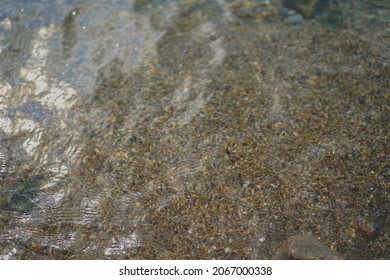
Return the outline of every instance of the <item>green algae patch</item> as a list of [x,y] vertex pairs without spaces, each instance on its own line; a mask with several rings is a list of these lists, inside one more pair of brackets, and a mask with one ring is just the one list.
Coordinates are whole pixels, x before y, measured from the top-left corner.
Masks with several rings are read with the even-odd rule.
[[30,212],[35,206],[35,200],[37,196],[38,188],[38,183],[35,179],[10,186],[4,190],[1,194],[0,206],[2,210],[9,211],[15,211],[23,213]]
[[390,9],[390,2],[387,0],[372,0],[367,2],[370,3],[372,5],[377,7]]

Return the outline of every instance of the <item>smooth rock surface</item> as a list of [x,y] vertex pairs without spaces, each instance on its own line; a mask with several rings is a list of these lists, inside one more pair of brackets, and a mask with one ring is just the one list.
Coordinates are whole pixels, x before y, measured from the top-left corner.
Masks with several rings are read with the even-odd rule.
[[310,235],[296,235],[287,239],[278,250],[275,255],[275,259],[288,260],[288,259],[303,260],[340,260],[344,258],[338,253],[333,251],[329,248],[317,240],[314,236]]

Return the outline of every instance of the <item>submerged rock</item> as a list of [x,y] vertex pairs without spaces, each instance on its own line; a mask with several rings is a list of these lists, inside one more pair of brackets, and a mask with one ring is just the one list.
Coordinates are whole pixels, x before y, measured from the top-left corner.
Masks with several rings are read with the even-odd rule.
[[38,184],[36,180],[32,180],[12,185],[7,188],[1,193],[0,204],[0,209],[7,211],[15,211],[23,213],[30,212],[34,208],[36,204],[33,200],[37,197]]
[[295,25],[299,25],[303,23],[304,21],[303,16],[297,13],[293,13],[289,15],[283,20],[283,21],[288,24]]
[[284,259],[307,260],[340,260],[344,258],[338,253],[333,251],[318,241],[314,236],[310,235],[296,235],[291,237],[284,241],[282,245],[276,253],[275,259]]
[[292,9],[300,13],[304,16],[308,18],[312,17],[319,13],[323,11],[328,7],[331,2],[330,0],[283,0],[282,2],[284,6],[285,6],[290,9]]

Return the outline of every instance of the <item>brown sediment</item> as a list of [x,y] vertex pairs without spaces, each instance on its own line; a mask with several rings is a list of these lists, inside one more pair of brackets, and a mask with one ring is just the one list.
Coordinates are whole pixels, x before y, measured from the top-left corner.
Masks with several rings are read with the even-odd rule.
[[[77,140],[79,153],[68,174],[57,184],[68,192],[59,208],[51,211],[42,222],[40,234],[50,236],[53,243],[59,235],[74,240],[62,250],[41,242],[44,237],[32,238],[19,258],[120,258],[143,259],[271,259],[284,241],[294,235],[311,234],[332,250],[340,252],[345,258],[384,259],[389,257],[388,174],[388,156],[389,74],[387,37],[380,24],[372,24],[373,31],[363,24],[367,19],[348,23],[340,30],[307,19],[306,25],[299,28],[284,23],[276,17],[242,19],[246,5],[240,5],[240,13],[229,18],[216,17],[222,10],[217,6],[191,4],[176,7],[178,12],[161,28],[165,31],[156,43],[154,56],[139,66],[128,70],[125,58],[118,56],[100,68],[91,94],[79,99],[71,109],[77,113],[67,131],[56,131],[46,136],[48,142],[58,142],[66,135],[72,135]],[[149,7],[141,5],[142,14],[147,15]],[[378,22],[383,19],[378,13]]]

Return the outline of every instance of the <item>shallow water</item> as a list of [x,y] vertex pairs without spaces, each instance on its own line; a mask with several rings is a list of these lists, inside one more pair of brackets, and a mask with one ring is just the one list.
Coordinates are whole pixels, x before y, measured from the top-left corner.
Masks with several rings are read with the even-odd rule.
[[271,259],[283,240],[294,234],[310,233],[347,258],[379,259],[389,257],[389,155],[388,150],[389,86],[389,10],[378,1],[336,1],[330,7],[321,5],[306,18],[308,11],[288,9],[277,1],[76,1],[0,1],[0,259],[124,259]]

